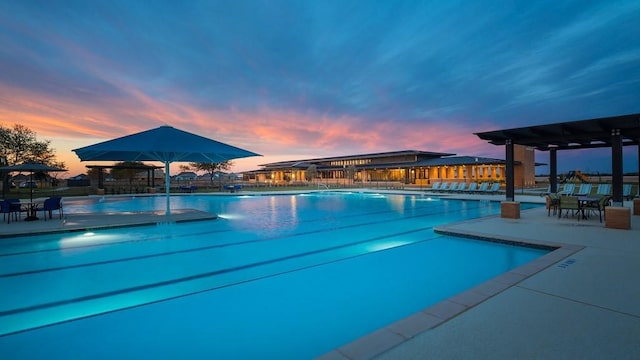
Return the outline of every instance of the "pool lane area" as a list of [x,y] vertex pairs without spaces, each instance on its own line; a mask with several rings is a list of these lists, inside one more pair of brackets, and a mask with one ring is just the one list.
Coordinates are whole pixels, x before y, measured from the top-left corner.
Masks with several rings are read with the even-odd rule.
[[[163,222],[155,225],[38,235],[2,239],[0,250],[0,287],[5,295],[0,300],[0,348],[19,358],[48,358],[113,356],[98,351],[101,346],[116,346],[129,356],[211,356],[219,358],[253,358],[267,353],[279,358],[309,358],[322,355],[330,350],[531,261],[549,252],[549,248],[520,247],[438,234],[433,228],[445,223],[499,214],[499,203],[437,199],[418,196],[367,194],[310,195],[239,197],[190,197],[177,200],[183,205],[218,215],[217,219],[192,222]],[[154,199],[129,199],[98,204],[101,211],[132,211],[155,206]],[[94,204],[68,205],[69,216],[93,209]],[[61,347],[54,342],[81,333],[84,340]],[[156,338],[172,339],[149,350],[148,343]],[[36,348],[25,346],[34,340],[42,345]]]

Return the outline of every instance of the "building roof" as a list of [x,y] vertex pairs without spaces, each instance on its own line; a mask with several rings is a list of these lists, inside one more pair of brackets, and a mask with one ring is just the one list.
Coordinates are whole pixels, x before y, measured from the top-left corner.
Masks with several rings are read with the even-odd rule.
[[495,145],[505,145],[507,140],[511,140],[513,144],[517,144],[534,147],[535,149],[545,151],[553,148],[561,150],[606,147],[611,147],[612,131],[618,130],[623,139],[623,145],[638,145],[640,141],[640,113],[625,115],[584,120],[523,127],[476,133],[478,137]]
[[415,155],[419,155],[435,157],[439,157],[455,155],[450,153],[429,152],[413,150],[403,150],[401,151],[385,152],[365,154],[352,155],[332,157],[308,159],[277,162],[258,165],[263,167],[276,168],[307,167],[313,163],[324,161],[332,161],[349,160],[367,158],[376,158],[396,156]]

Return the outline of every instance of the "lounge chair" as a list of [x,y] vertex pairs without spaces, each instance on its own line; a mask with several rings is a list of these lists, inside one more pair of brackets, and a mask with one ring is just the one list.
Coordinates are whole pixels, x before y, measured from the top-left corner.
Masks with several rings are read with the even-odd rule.
[[451,185],[447,182],[443,182],[440,187],[439,191],[444,192],[444,191],[448,191],[450,186]]
[[599,195],[603,196],[610,195],[611,189],[611,185],[607,183],[602,183],[598,185],[598,186],[596,194]]
[[588,196],[591,192],[592,188],[592,184],[590,183],[582,183],[579,189],[575,195],[582,196]]
[[570,211],[573,217],[574,216],[579,213],[578,220],[582,217],[582,209],[578,197],[569,195],[567,196],[559,196],[559,217],[563,216],[561,211],[566,210],[565,217],[568,217]]
[[499,192],[500,188],[500,183],[496,182],[491,185],[491,186],[487,191],[487,193],[493,194]]
[[623,187],[623,197],[625,200],[629,200],[633,199],[634,196],[631,194],[632,190],[632,184],[624,184]]
[[473,192],[477,191],[477,183],[475,182],[471,182],[473,183],[470,183],[468,188],[467,188],[466,192]]
[[60,197],[52,197],[45,200],[41,207],[40,206],[36,208],[36,212],[42,210],[44,216],[45,222],[47,218],[47,211],[50,219],[52,219],[52,211],[58,210],[59,214],[59,218],[62,219],[63,215],[62,198]]
[[463,182],[464,183],[459,183],[457,190],[459,192],[465,192],[466,190],[466,186],[467,184]]
[[427,190],[435,191],[438,191],[440,188],[441,182],[437,181],[433,183],[432,187]]
[[447,191],[449,192],[453,192],[457,191],[458,187],[458,183],[457,182],[453,182],[450,186]]
[[483,193],[487,191],[489,184],[490,183],[484,182],[476,189],[476,192],[481,193]]
[[560,195],[569,196],[574,194],[575,188],[575,184],[573,183],[565,183],[562,190],[557,193]]

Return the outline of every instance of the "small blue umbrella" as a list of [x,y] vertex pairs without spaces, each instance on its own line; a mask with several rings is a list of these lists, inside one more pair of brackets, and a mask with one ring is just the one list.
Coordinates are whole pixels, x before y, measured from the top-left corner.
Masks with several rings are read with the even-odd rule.
[[170,215],[170,183],[169,166],[170,162],[186,162],[219,163],[234,159],[261,155],[204,137],[165,125],[157,128],[133,134],[73,150],[82,161],[159,161],[165,164],[166,215]]

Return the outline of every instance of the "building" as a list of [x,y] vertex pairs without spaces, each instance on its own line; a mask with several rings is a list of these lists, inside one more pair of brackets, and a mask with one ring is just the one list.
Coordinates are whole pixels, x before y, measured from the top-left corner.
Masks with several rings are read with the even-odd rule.
[[[245,173],[243,179],[250,182],[277,184],[305,183],[311,181],[320,181],[324,183],[381,182],[398,182],[421,186],[430,186],[437,181],[460,182],[505,182],[505,160],[470,156],[455,156],[455,154],[409,150],[400,151],[299,160],[261,164],[262,169]],[[534,150],[523,146],[516,146],[514,158],[515,162],[515,181],[518,186],[529,187],[535,185],[535,169]]]

